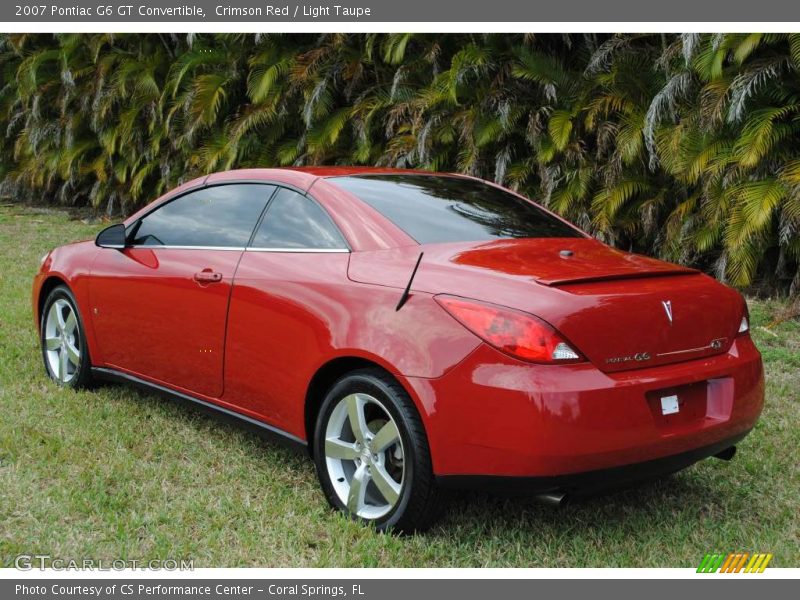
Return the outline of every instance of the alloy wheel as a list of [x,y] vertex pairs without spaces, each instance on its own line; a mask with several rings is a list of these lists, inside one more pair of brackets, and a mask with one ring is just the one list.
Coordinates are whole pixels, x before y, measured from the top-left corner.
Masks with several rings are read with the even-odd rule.
[[44,331],[44,342],[47,361],[51,374],[62,384],[68,384],[79,373],[81,362],[81,341],[76,312],[69,302],[62,298],[58,298],[51,305],[46,317]]
[[384,405],[373,396],[363,393],[352,393],[342,398],[334,408],[326,426],[324,452],[328,475],[335,492],[350,513],[366,520],[379,519],[389,513],[399,501],[405,477],[405,454],[402,440],[396,422]]

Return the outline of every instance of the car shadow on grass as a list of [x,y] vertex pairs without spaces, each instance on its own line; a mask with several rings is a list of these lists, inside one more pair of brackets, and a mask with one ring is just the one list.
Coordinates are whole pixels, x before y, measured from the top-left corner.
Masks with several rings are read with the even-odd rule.
[[474,532],[476,527],[486,531],[508,530],[522,535],[548,533],[558,535],[579,529],[601,531],[626,530],[634,534],[637,527],[647,523],[647,536],[675,531],[675,521],[680,521],[684,527],[700,524],[706,517],[726,513],[726,500],[723,494],[716,492],[713,482],[700,480],[683,471],[619,488],[587,493],[570,499],[559,507],[541,502],[533,495],[499,495],[495,493],[458,491],[450,494],[439,528],[452,538],[453,531],[463,530]]

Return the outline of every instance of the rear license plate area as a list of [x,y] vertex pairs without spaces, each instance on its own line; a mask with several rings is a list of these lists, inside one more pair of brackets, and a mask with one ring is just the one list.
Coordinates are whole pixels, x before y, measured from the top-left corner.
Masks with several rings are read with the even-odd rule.
[[654,420],[658,427],[668,429],[690,425],[705,419],[708,411],[708,381],[702,381],[695,383],[649,391],[646,395],[647,401]]

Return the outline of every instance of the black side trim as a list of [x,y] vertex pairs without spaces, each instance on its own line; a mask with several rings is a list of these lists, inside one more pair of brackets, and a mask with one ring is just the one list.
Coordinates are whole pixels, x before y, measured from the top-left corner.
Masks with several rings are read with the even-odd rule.
[[220,415],[244,424],[259,433],[292,449],[307,452],[307,442],[285,431],[248,416],[204,400],[171,389],[110,368],[92,367],[92,374],[99,379],[129,383],[160,393],[171,398],[191,403],[215,415]]
[[538,494],[548,492],[560,492],[572,494],[590,493],[624,487],[638,482],[663,476],[683,469],[701,460],[727,451],[748,434],[750,429],[737,435],[714,444],[682,453],[653,460],[611,468],[565,475],[540,477],[495,476],[489,475],[453,475],[437,476],[437,484],[450,489],[475,490],[477,489],[505,493]]

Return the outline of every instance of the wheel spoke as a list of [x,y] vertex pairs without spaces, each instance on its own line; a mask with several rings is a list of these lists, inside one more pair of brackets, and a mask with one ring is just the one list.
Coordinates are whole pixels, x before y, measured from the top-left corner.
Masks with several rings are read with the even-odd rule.
[[64,325],[64,331],[69,335],[74,335],[75,331],[77,327],[77,320],[74,311],[70,310]]
[[59,307],[57,302],[52,304],[48,313],[48,322],[53,324],[57,330],[61,331],[63,318],[61,315]]
[[396,425],[394,421],[390,420],[381,428],[372,440],[370,444],[370,450],[375,454],[380,453],[399,440],[399,433]]
[[66,323],[63,314],[63,308],[68,305],[62,300],[57,300],[54,305],[56,308],[56,316],[58,327],[62,331],[64,331]]
[[365,498],[366,490],[370,477],[367,471],[366,465],[362,464],[355,472],[350,483],[350,488],[347,501],[347,509],[353,514],[358,515],[365,505]]
[[327,438],[325,444],[325,455],[330,458],[334,458],[344,460],[354,460],[360,456],[360,453],[356,450],[355,445],[337,438]]
[[383,466],[375,465],[372,468],[372,478],[377,488],[390,505],[394,505],[398,501],[401,485],[393,480]]
[[65,346],[65,353],[72,364],[76,367],[78,367],[80,363],[80,353],[76,346],[69,342],[67,342]]
[[59,354],[59,362],[58,379],[63,382],[66,381],[67,375],[67,371],[68,357],[66,351],[62,349]]
[[45,339],[45,346],[48,351],[54,351],[59,349],[61,341],[59,337],[51,337]]
[[357,394],[352,394],[346,398],[348,417],[353,434],[358,442],[363,444],[367,438],[368,430],[364,413],[364,400]]

